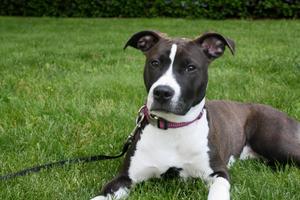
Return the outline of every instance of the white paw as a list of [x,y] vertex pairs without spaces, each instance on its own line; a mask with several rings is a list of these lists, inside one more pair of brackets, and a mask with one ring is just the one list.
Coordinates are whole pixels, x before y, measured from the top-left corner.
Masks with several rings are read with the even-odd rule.
[[92,200],[111,200],[111,199],[110,195],[106,196],[97,196],[91,199]]
[[208,196],[208,200],[230,200],[230,186],[229,182],[225,179],[221,177],[219,177],[215,179],[213,183],[210,187]]
[[129,190],[126,188],[120,188],[120,189],[113,193],[114,194],[109,194],[106,196],[97,196],[91,199],[92,200],[117,200],[126,199],[128,196]]
[[114,199],[126,199],[128,196],[129,190],[126,188],[120,188],[119,190],[114,193]]

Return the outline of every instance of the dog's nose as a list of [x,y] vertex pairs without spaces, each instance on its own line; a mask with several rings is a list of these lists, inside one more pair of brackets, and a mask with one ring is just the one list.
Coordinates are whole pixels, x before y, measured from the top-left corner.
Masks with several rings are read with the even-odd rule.
[[171,87],[167,86],[158,86],[154,88],[153,93],[154,99],[161,103],[162,103],[169,101],[174,95],[174,91]]

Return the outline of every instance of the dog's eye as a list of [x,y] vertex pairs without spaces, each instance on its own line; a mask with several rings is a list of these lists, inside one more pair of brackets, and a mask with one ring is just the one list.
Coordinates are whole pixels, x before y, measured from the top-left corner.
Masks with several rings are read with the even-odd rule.
[[160,63],[158,60],[152,60],[150,63],[152,67],[159,67]]
[[186,72],[191,72],[195,70],[196,70],[196,66],[194,65],[188,65],[185,69]]

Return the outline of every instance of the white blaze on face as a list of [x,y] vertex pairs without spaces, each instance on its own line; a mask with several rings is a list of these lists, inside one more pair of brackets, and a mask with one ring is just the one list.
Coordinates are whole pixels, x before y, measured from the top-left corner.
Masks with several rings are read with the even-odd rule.
[[169,57],[171,61],[170,65],[166,72],[151,86],[148,96],[147,101],[147,107],[150,108],[154,100],[153,93],[154,88],[155,88],[158,86],[167,86],[171,87],[174,91],[174,95],[171,100],[171,104],[174,106],[175,106],[180,96],[180,87],[178,83],[175,78],[175,76],[173,73],[173,65],[175,58],[177,50],[177,46],[176,44],[172,44],[172,45]]

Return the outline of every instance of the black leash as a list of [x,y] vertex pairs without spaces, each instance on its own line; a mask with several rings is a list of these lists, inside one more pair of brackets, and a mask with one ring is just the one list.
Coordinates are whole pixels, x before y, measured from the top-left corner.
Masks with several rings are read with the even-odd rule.
[[114,156],[104,155],[98,155],[92,156],[82,157],[71,159],[62,160],[55,162],[53,162],[28,168],[25,169],[17,172],[8,174],[1,176],[0,175],[0,180],[5,180],[10,179],[21,176],[24,176],[28,174],[33,173],[39,172],[44,169],[49,169],[54,167],[67,165],[70,164],[81,163],[85,163],[103,160],[107,160],[114,159],[121,157],[126,153],[129,148],[129,147],[131,144],[131,139],[128,139],[126,143],[124,145],[122,151],[119,155]]
[[17,172],[4,175],[0,176],[0,180],[6,180],[21,176],[24,176],[28,174],[33,173],[39,172],[44,169],[49,169],[55,167],[78,163],[86,163],[98,161],[103,160],[108,160],[115,159],[121,157],[127,152],[133,141],[133,139],[137,132],[141,130],[143,128],[144,124],[144,115],[142,112],[142,107],[139,112],[136,121],[136,125],[134,129],[123,146],[122,151],[119,155],[114,156],[104,155],[99,155],[83,157],[76,158],[70,159],[62,160],[55,162],[48,163],[41,165],[36,166],[29,168],[24,169]]

